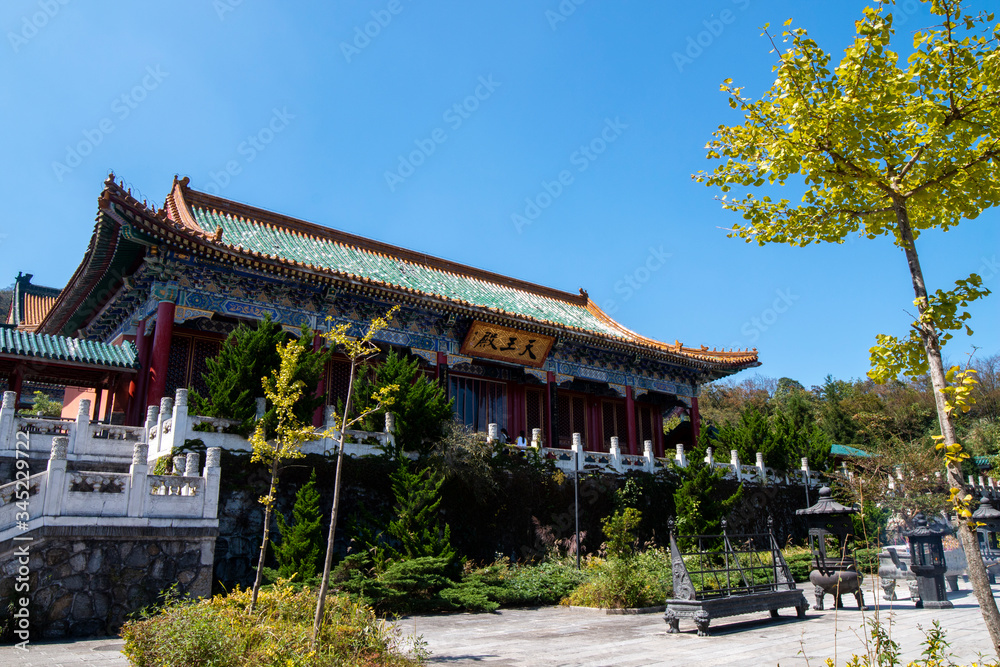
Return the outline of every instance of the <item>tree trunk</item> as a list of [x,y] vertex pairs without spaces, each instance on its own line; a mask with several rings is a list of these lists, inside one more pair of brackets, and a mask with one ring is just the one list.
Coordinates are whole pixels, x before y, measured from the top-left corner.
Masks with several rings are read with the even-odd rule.
[[[988,581],[988,577],[975,532],[966,519],[960,517],[958,534],[967,559],[967,572],[996,652],[1000,655],[1000,612]],[[956,443],[955,431],[947,406],[943,389],[947,386],[941,353],[938,331],[933,323],[921,323],[919,333],[924,344],[939,422],[946,447]],[[905,201],[896,201],[895,208],[901,243],[909,266],[915,296],[919,301],[918,309],[921,314],[925,311],[927,293],[910,225]],[[960,490],[960,494],[964,497],[969,491],[957,466],[949,463],[946,468],[949,485]]]
[[[264,526],[262,542],[255,580],[253,587],[250,609],[252,611],[255,609],[260,587],[262,583],[262,575],[265,562],[267,548],[269,541],[269,531],[273,500],[265,504]],[[278,467],[278,459],[276,458],[272,463],[271,474],[271,483],[268,495],[272,499],[276,491]]]
[[334,548],[335,534],[338,517],[342,466],[347,420],[351,406],[351,401],[357,361],[353,358],[351,362],[347,397],[344,409],[344,413],[341,418],[341,429],[335,476],[334,494],[331,513],[331,518],[322,578],[314,621],[314,625],[310,645],[314,650],[321,629],[325,605],[325,599],[329,585],[329,580]]

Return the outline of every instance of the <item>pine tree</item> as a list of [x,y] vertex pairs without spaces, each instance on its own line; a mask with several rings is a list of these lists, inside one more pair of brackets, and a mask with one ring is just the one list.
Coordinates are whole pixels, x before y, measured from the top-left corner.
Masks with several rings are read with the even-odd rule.
[[277,522],[282,541],[273,548],[278,565],[279,576],[289,578],[294,574],[298,575],[297,580],[303,581],[315,576],[318,570],[320,556],[322,552],[321,515],[319,506],[320,496],[316,488],[316,474],[314,468],[308,482],[297,491],[292,512],[292,524],[286,523],[283,517],[278,513]]
[[[256,398],[262,395],[260,380],[279,368],[281,360],[277,352],[278,346],[284,344],[291,336],[266,316],[254,329],[242,323],[229,335],[216,356],[205,361],[208,371],[203,376],[208,391],[205,397],[191,390],[190,399],[195,414],[241,421],[243,431],[248,434],[253,430],[256,413]],[[314,396],[327,359],[327,353],[311,351],[314,334],[308,327],[303,327],[299,340],[302,349],[292,380],[303,382],[303,396],[295,406],[294,413],[303,423],[311,423],[314,410],[323,403],[324,398]],[[274,421],[273,406],[265,416],[267,436],[273,435]]]
[[450,526],[442,524],[439,512],[441,502],[440,489],[445,479],[429,468],[419,470],[410,468],[408,459],[401,457],[399,468],[391,475],[393,492],[396,500],[394,511],[396,518],[390,522],[387,531],[389,535],[399,541],[401,547],[390,550],[393,557],[399,559],[410,559],[430,556],[454,561],[456,553],[450,542]]
[[[742,483],[735,493],[727,498],[722,495],[719,488],[723,473],[710,467],[704,460],[709,446],[712,440],[706,429],[701,436],[685,467],[674,467],[680,478],[680,484],[674,496],[677,519],[677,531],[682,536],[720,534],[722,521],[742,497]],[[680,539],[683,550],[692,548],[697,544],[693,539]]]
[[[445,390],[421,371],[417,358],[398,354],[393,349],[376,371],[374,382],[363,376],[356,381],[353,402],[360,407],[367,407],[372,403],[371,396],[381,388],[392,385],[400,387],[392,410],[396,418],[396,434],[397,451],[391,453],[396,456],[402,451],[414,451],[427,454],[434,441],[442,435],[443,424],[451,418],[453,413],[453,401],[448,400]],[[381,430],[384,423],[384,411],[372,413],[365,426],[369,430]]]

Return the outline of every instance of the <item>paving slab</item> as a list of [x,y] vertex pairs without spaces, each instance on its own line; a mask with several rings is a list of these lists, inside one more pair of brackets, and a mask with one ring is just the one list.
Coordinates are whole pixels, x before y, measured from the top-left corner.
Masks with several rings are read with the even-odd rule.
[[[780,618],[772,621],[767,613],[713,621],[710,637],[697,637],[693,623],[681,622],[681,633],[668,635],[661,613],[637,615],[608,615],[598,611],[551,607],[505,610],[492,614],[454,614],[404,617],[394,622],[404,635],[421,636],[431,653],[430,664],[489,667],[577,666],[582,667],[639,667],[649,665],[682,665],[694,667],[768,665],[821,667],[830,656],[841,666],[854,654],[865,651],[864,622],[875,617],[891,624],[892,639],[901,645],[904,661],[920,657],[923,631],[937,619],[946,631],[955,663],[966,664],[981,657],[996,658],[975,598],[967,584],[962,584],[960,592],[948,594],[955,607],[950,610],[915,610],[903,586],[897,591],[902,597],[896,602],[876,601],[872,591],[866,592],[866,602],[873,608],[863,612],[855,608],[853,598],[845,598],[845,608],[838,610],[811,611],[800,621],[791,610],[783,611]],[[0,667],[129,667],[127,659],[120,653],[123,643],[119,637],[32,643],[27,652],[0,646]],[[1000,586],[993,586],[994,596],[1000,595]]]
[[[635,667],[650,665],[738,666],[742,665],[823,666],[829,656],[842,666],[853,654],[866,651],[865,622],[876,617],[891,624],[891,638],[900,644],[904,662],[921,656],[923,633],[937,619],[945,630],[956,663],[966,664],[983,656],[996,659],[977,602],[967,583],[950,596],[954,610],[916,610],[901,586],[897,602],[877,601],[872,591],[865,592],[869,611],[859,611],[852,597],[845,597],[843,610],[809,611],[805,619],[797,619],[793,610],[783,611],[780,618],[772,621],[768,613],[714,620],[708,637],[698,637],[693,623],[681,622],[679,634],[667,634],[662,613],[642,615],[609,615],[595,611],[552,607],[506,610],[491,614],[458,614],[404,617],[396,623],[404,634],[421,636],[431,653],[430,664],[489,667],[573,666],[586,667]],[[993,586],[995,597],[1000,587]]]

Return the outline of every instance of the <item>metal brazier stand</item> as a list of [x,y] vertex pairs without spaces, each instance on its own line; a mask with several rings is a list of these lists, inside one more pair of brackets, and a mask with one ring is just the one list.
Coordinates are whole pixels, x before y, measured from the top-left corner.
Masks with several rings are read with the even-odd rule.
[[916,577],[920,599],[916,604],[917,608],[949,609],[954,606],[947,599],[944,576],[947,567],[942,539],[943,535],[952,533],[951,528],[939,525],[929,525],[924,515],[920,512],[914,519],[914,529],[903,533],[910,543],[911,560],[910,568]]
[[[809,539],[813,557],[813,568],[808,579],[814,586],[816,601],[814,608],[822,611],[824,595],[829,594],[834,597],[836,608],[842,608],[841,595],[853,593],[860,609],[864,609],[861,580],[851,546],[854,531],[851,516],[858,511],[832,500],[830,487],[822,487],[819,493],[819,500],[811,507],[796,511],[796,515],[804,517],[809,528]],[[828,545],[829,540],[835,541]]]

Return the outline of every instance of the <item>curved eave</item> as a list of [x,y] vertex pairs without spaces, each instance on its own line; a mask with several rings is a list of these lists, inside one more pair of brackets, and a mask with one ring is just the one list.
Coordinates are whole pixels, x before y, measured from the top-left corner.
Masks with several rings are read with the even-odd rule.
[[52,307],[36,329],[37,333],[72,336],[89,322],[115,294],[127,273],[126,269],[144,252],[143,245],[121,238],[122,221],[120,211],[135,219],[154,214],[147,204],[141,203],[116,183],[112,174],[105,182],[105,187],[99,198],[94,231],[83,259]]
[[[568,333],[588,342],[600,341],[604,346],[630,353],[640,353],[673,363],[725,374],[729,374],[760,365],[755,351],[730,352],[682,347],[679,343],[673,346],[636,334],[611,319],[584,294],[576,295],[486,272],[329,229],[251,207],[240,205],[186,189],[187,179],[175,180],[165,211],[172,220],[174,229],[165,231],[165,240],[181,241],[185,250],[231,259],[254,268],[269,270],[282,275],[295,275],[305,281],[337,283],[387,292],[395,298],[434,304],[446,311],[457,309],[497,323],[515,321],[523,325],[540,327],[546,333],[559,335]],[[379,250],[402,260],[420,262],[437,269],[510,287],[584,308],[620,333],[616,336],[469,302],[335,269],[288,259],[275,254],[267,254],[231,245],[204,232],[191,213],[189,199],[193,194],[200,206],[230,212],[261,223],[290,227],[291,232],[339,243],[351,243],[358,247],[379,246]]]

